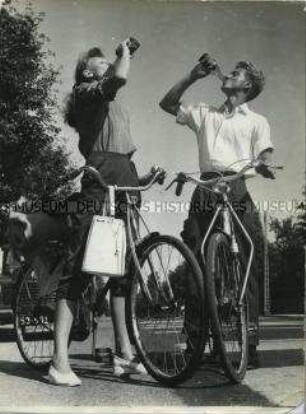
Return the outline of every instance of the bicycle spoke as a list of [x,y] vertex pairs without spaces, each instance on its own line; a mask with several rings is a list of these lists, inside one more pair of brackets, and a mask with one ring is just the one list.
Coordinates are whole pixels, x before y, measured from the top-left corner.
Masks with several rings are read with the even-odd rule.
[[14,314],[15,318],[15,327],[17,339],[17,343],[22,356],[28,364],[36,368],[45,367],[51,360],[53,352],[53,335],[54,327],[53,318],[53,309],[55,298],[54,294],[43,297],[38,297],[37,279],[31,268],[24,276],[18,289]]
[[245,327],[244,313],[238,304],[239,300],[239,275],[240,269],[235,267],[239,264],[230,251],[227,244],[222,242],[216,246],[214,269],[215,287],[215,295],[214,299],[218,315],[221,339],[224,347],[224,355],[229,366],[236,372],[240,372],[245,362],[244,350],[245,348],[245,339],[243,336],[246,328]]
[[[147,253],[145,258],[142,262],[142,273],[153,301],[148,300],[139,287],[135,287],[135,320],[138,331],[136,336],[141,342],[141,348],[158,378],[177,378],[189,369],[189,362],[192,356],[199,352],[195,345],[205,344],[199,339],[203,333],[203,322],[198,325],[201,319],[203,302],[201,289],[195,287],[195,277],[185,258],[175,244],[163,243],[156,243]],[[198,318],[191,323],[190,317],[186,316],[186,309],[192,305],[191,294],[187,290],[192,288],[194,297],[193,313],[198,314]],[[141,286],[139,279],[136,286]],[[189,355],[185,353],[188,347]],[[192,331],[194,338],[190,337]]]

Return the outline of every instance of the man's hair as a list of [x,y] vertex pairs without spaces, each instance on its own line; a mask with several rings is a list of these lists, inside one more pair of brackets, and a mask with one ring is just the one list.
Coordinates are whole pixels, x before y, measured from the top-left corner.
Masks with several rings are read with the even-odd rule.
[[85,80],[83,74],[84,71],[87,67],[88,62],[90,58],[97,57],[104,57],[104,55],[100,48],[96,47],[90,49],[79,57],[75,70],[75,82],[77,85],[84,81]]
[[256,66],[249,61],[241,61],[236,64],[236,69],[244,69],[246,70],[248,75],[251,82],[251,87],[248,94],[247,99],[248,101],[253,99],[259,95],[263,89],[265,84],[265,78],[263,72],[257,68],[256,67]]

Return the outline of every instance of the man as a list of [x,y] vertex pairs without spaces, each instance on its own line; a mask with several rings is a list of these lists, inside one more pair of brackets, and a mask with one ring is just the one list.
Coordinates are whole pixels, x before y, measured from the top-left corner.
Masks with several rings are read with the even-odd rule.
[[[264,77],[262,72],[249,62],[237,62],[236,69],[227,76],[223,76],[217,64],[209,55],[205,54],[193,69],[182,80],[175,84],[160,102],[160,107],[165,111],[175,116],[177,123],[188,126],[196,135],[199,153],[199,162],[202,179],[208,179],[223,173],[234,173],[241,170],[245,162],[258,157],[267,165],[271,162],[271,156],[273,148],[270,138],[270,129],[266,118],[250,110],[247,106],[247,102],[257,97],[264,87]],[[212,217],[215,200],[211,192],[197,188],[193,195],[188,219],[184,222],[184,229],[182,233],[183,240],[199,255],[200,245]],[[185,91],[198,80],[206,77],[212,73],[217,74],[222,81],[221,91],[227,96],[225,102],[218,108],[202,103],[190,105],[183,104],[180,100]],[[258,285],[258,276],[253,265],[249,283],[248,296],[250,308],[249,357],[249,366],[255,368],[259,363],[256,348],[259,342],[258,331],[259,298]],[[255,208],[244,181],[243,177],[231,185],[230,200],[236,205],[239,216],[252,236],[256,224],[254,216]],[[275,178],[268,167],[262,164],[255,170],[266,178]],[[203,206],[199,210],[196,206]]]

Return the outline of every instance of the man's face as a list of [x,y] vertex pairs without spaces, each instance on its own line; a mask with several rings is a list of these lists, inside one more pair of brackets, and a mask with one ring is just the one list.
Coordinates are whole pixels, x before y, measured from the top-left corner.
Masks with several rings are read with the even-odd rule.
[[109,63],[105,57],[93,57],[88,60],[87,67],[87,71],[92,74],[94,78],[98,80],[102,78],[104,74],[105,76],[106,71],[111,70],[112,66],[110,62]]
[[221,88],[223,92],[227,94],[236,91],[240,91],[244,90],[247,91],[250,87],[251,85],[250,80],[248,74],[246,70],[242,68],[238,68],[240,69],[236,69],[224,77],[223,83]]

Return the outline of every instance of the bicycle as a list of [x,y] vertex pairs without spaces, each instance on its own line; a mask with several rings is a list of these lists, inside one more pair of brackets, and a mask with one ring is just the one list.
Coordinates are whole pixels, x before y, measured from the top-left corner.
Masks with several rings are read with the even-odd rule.
[[[229,183],[246,176],[244,175],[251,169],[260,165],[261,160],[252,160],[243,167],[240,172],[227,175],[220,173],[218,177],[205,180],[198,179],[189,174],[181,172],[176,177],[167,187],[168,190],[176,181],[177,185],[176,196],[181,195],[184,183],[190,182],[217,195],[218,197],[214,214],[202,241],[200,253],[205,272],[204,280],[205,290],[213,339],[213,346],[220,356],[221,361],[224,371],[231,381],[235,383],[241,382],[246,374],[248,359],[248,307],[246,291],[254,254],[254,244],[230,202],[228,196],[230,190]],[[235,228],[235,223],[241,231],[249,246],[249,255],[247,259],[239,244]],[[272,167],[281,169],[283,167]]]
[[[107,213],[109,217],[115,217],[115,195],[118,191],[125,192],[127,202],[126,235],[129,248],[126,261],[126,267],[128,276],[128,291],[126,299],[126,321],[132,345],[134,344],[138,357],[152,377],[164,384],[175,385],[188,379],[193,373],[204,350],[205,340],[203,328],[205,320],[204,315],[204,290],[200,267],[191,250],[179,240],[173,237],[155,232],[151,233],[136,203],[135,198],[128,192],[137,191],[147,191],[159,177],[160,171],[156,172],[148,184],[141,187],[129,187],[107,186],[95,168],[88,166],[81,169],[91,174],[108,194]],[[21,273],[17,286],[14,308],[14,324],[19,351],[28,365],[38,369],[45,369],[50,363],[53,351],[54,308],[56,290],[39,299],[36,272],[30,266]],[[88,289],[84,293],[83,301],[87,306],[79,308],[84,310],[91,325],[90,332],[93,332],[93,344],[94,344],[98,318],[103,312],[103,304],[111,282],[111,276],[101,290],[97,289],[98,276],[92,276]],[[139,223],[141,223],[147,235],[142,238]],[[88,329],[83,335],[85,339],[89,334]]]

